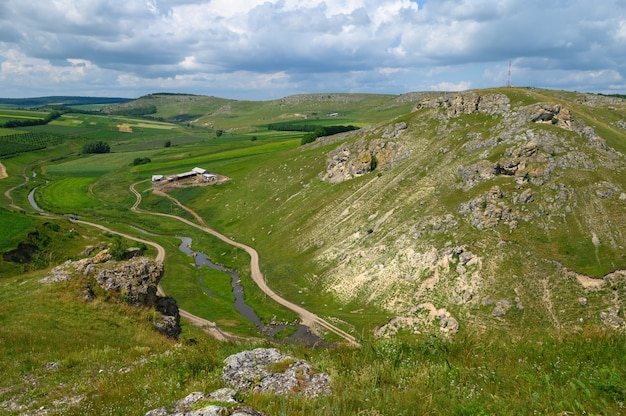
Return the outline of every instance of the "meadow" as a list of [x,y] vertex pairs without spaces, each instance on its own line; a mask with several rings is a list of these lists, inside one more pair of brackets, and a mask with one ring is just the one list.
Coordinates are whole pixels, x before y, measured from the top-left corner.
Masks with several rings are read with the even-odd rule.
[[0,209],[0,230],[3,230],[0,234],[0,250],[3,251],[15,248],[16,242],[13,240],[17,237],[32,225],[33,220],[24,214],[18,213],[1,208]]

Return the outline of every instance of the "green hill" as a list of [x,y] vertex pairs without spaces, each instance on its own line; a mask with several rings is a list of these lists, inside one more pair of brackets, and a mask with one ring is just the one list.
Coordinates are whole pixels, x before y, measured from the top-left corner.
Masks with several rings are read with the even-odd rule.
[[[279,347],[310,360],[333,377],[333,397],[312,400],[244,394],[246,403],[269,414],[343,414],[380,415],[413,414],[620,414],[626,399],[625,303],[626,255],[626,100],[620,97],[530,88],[501,88],[454,93],[417,93],[400,96],[348,94],[299,95],[260,103],[191,95],[153,94],[107,110],[155,107],[155,112],[143,115],[169,123],[151,130],[137,118],[127,122],[137,133],[102,131],[114,145],[114,153],[96,157],[70,154],[65,141],[51,150],[58,160],[44,159],[44,152],[21,155],[5,162],[10,178],[0,180],[2,191],[16,184],[21,173],[37,172],[37,202],[48,211],[77,213],[127,230],[129,224],[153,232],[168,249],[163,285],[169,290],[179,289],[179,303],[195,304],[195,272],[167,236],[192,235],[216,262],[240,269],[248,300],[267,320],[285,313],[250,285],[242,253],[198,236],[181,223],[127,211],[134,201],[127,186],[152,175],[183,172],[197,166],[230,178],[218,186],[181,186],[169,193],[201,216],[212,228],[258,250],[265,279],[276,292],[359,338],[362,348],[310,349],[291,345]],[[181,344],[175,347],[141,325],[147,318],[120,305],[83,305],[78,286],[42,287],[36,283],[42,271],[0,278],[2,341],[19,332],[19,343],[1,343],[12,363],[0,389],[0,413],[33,412],[42,405],[61,414],[93,414],[138,414],[184,397],[190,391],[219,388],[220,359],[252,345],[219,344],[195,328],[185,327]],[[299,146],[302,133],[267,130],[270,123],[310,123],[355,125],[361,128]],[[148,183],[142,186],[142,209],[195,218],[155,193]],[[56,350],[63,349],[58,327],[76,335],[68,360],[60,358],[40,340],[52,338]],[[32,221],[12,221],[16,225],[4,246],[14,248]],[[31,215],[24,186],[12,193],[15,202]],[[139,148],[151,163],[130,166]],[[61,373],[47,372],[45,363],[61,361]],[[80,398],[81,405],[52,404],[68,397]],[[165,148],[163,141],[175,137],[193,137]],[[95,130],[105,121],[85,123]],[[128,374],[115,371],[132,365]],[[99,338],[103,327],[110,337]]]

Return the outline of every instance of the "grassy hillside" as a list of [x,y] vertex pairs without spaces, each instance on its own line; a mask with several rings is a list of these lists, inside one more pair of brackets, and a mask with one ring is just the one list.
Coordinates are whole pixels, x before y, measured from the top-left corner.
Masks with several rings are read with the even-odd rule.
[[[615,292],[623,302],[620,286],[608,281],[602,291],[590,292],[573,277],[577,273],[596,279],[626,267],[620,224],[624,223],[624,128],[618,125],[624,114],[624,102],[570,93],[525,89],[481,91],[480,95],[506,94],[508,102],[501,113],[474,112],[450,117],[442,107],[425,107],[338,142],[301,147],[280,155],[257,156],[254,163],[217,162],[210,167],[232,177],[232,181],[218,188],[206,190],[183,189],[177,193],[216,227],[259,248],[269,281],[284,294],[320,313],[338,317],[359,329],[373,330],[395,315],[407,324],[400,329],[415,333],[438,326],[439,322],[429,317],[436,311],[474,328],[542,325],[556,331],[579,331],[581,317],[601,326],[600,315],[613,305]],[[326,173],[328,154],[342,145],[356,155],[399,123],[408,125],[397,138],[385,140],[405,147],[407,158],[335,185],[319,179]],[[571,114],[576,131],[550,123],[534,123],[528,119],[543,105],[559,104]],[[531,142],[531,157],[522,156],[525,175],[497,173],[496,164],[504,165]],[[493,172],[481,178],[479,170],[482,162],[491,164]],[[508,311],[505,317],[492,316],[499,301]],[[594,299],[583,309],[577,299],[583,297]],[[467,169],[465,180],[458,169]]]
[[[239,270],[248,302],[264,320],[292,320],[294,315],[268,300],[251,282],[245,254],[176,220],[129,211],[135,200],[128,185],[156,174],[175,174],[199,166],[230,179],[216,186],[182,186],[169,193],[200,214],[213,229],[259,250],[262,272],[271,287],[286,298],[314,312],[362,340],[362,348],[309,349],[291,345],[280,346],[332,375],[333,396],[314,400],[243,394],[245,402],[267,414],[344,414],[381,415],[412,414],[620,414],[626,401],[626,355],[624,339],[626,186],[626,100],[617,97],[527,88],[505,88],[452,94],[417,93],[400,96],[345,94],[300,95],[267,102],[246,102],[191,95],[153,94],[115,108],[157,108],[148,118],[67,113],[50,124],[18,131],[63,134],[62,142],[2,160],[9,177],[0,180],[4,210],[0,246],[6,252],[44,233],[52,242],[30,266],[0,260],[0,354],[6,375],[0,387],[0,414],[32,413],[43,405],[52,414],[141,414],[198,390],[208,392],[221,386],[221,359],[252,345],[219,344],[192,327],[185,327],[180,344],[170,343],[151,329],[149,313],[103,302],[83,303],[80,282],[41,285],[46,268],[78,254],[83,246],[109,237],[93,230],[75,229],[64,216],[41,216],[26,200],[32,187],[38,205],[50,213],[78,215],[145,238],[144,230],[167,249],[163,286],[183,307],[243,336],[255,330],[233,309],[225,275],[206,271],[217,300],[208,304],[198,284],[198,271],[177,247],[183,235],[215,262]],[[364,128],[299,146],[303,132],[267,130],[267,123],[353,124]],[[149,181],[136,186],[143,196],[142,209],[196,219],[171,202],[153,193]],[[110,142],[111,154],[80,155],[83,142],[96,139]],[[132,165],[137,156],[151,160],[148,164]]]

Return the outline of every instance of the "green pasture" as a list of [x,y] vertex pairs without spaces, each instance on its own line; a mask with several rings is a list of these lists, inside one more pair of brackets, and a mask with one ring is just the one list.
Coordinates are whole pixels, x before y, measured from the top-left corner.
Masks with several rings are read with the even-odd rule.
[[36,200],[39,206],[46,210],[59,213],[74,213],[83,210],[97,207],[102,204],[90,193],[90,186],[94,183],[96,179],[92,177],[64,177],[50,182],[46,185],[39,188],[35,194]]
[[0,237],[0,252],[14,247],[14,238],[22,234],[32,225],[33,221],[31,218],[21,213],[18,213],[14,211],[10,211],[0,207],[0,230],[2,230]]
[[227,161],[249,158],[256,156],[274,153],[295,148],[299,146],[299,140],[295,139],[291,140],[279,141],[248,146],[243,148],[218,152],[208,152],[202,155],[193,155],[190,153],[182,153],[171,155],[169,160],[138,166],[133,170],[138,173],[149,172],[174,173],[190,169],[196,166],[201,166],[210,171],[213,163],[219,162],[223,163]]

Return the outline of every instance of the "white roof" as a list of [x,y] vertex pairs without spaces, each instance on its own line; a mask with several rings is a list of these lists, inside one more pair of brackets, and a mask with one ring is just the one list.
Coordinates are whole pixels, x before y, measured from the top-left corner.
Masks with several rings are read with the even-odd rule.
[[197,167],[194,167],[192,170],[194,173],[203,174],[207,172],[205,169]]

